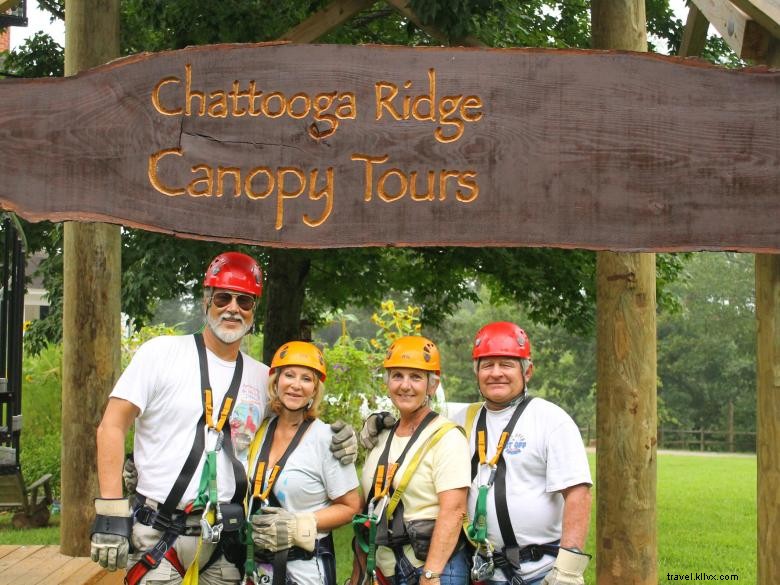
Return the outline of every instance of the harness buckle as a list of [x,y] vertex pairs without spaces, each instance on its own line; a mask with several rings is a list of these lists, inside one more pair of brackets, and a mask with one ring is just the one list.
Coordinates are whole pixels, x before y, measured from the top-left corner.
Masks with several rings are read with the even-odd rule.
[[202,514],[199,524],[200,524],[202,539],[205,542],[214,543],[218,543],[221,535],[222,527],[221,523],[213,527],[209,522],[207,516],[211,508],[211,501],[208,500]]

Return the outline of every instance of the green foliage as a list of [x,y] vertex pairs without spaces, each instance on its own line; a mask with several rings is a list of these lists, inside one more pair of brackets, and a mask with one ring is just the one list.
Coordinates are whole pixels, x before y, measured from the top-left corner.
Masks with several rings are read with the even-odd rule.
[[342,322],[343,335],[332,345],[325,345],[323,351],[327,368],[326,391],[326,399],[323,403],[323,418],[328,421],[344,420],[357,429],[361,428],[364,414],[378,410],[386,397],[386,390],[382,377],[382,362],[387,350],[394,340],[402,336],[419,334],[420,328],[419,319],[420,311],[418,307],[410,306],[399,310],[391,299],[381,302],[380,311],[372,315],[372,321],[379,327],[374,338],[369,339],[350,337],[347,330],[345,317]]
[[715,430],[727,428],[728,403],[734,402],[736,430],[746,431],[755,429],[755,365],[756,345],[753,255],[732,253],[701,253],[693,255],[685,265],[686,278],[672,285],[671,290],[679,296],[682,310],[675,314],[660,315],[658,321],[658,374],[663,384],[659,393],[670,412],[682,428]]
[[61,416],[62,350],[60,345],[47,345],[35,356],[25,355],[23,362],[23,383],[22,402],[23,428],[20,437],[20,454],[21,466],[26,482],[33,482],[45,473],[53,474],[52,485],[56,498],[60,488]]
[[26,41],[17,49],[8,54],[3,64],[6,71],[22,77],[37,77],[60,76],[64,75],[64,49],[47,34],[42,32],[38,32]]
[[164,324],[158,324],[144,327],[128,336],[123,338],[121,342],[121,351],[122,369],[126,368],[135,353],[140,346],[146,342],[158,336],[168,336],[179,335],[182,333],[178,325],[171,326]]

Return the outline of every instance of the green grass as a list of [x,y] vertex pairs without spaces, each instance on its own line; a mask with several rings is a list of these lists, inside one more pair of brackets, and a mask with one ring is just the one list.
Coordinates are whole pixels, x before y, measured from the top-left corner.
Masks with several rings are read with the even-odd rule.
[[[717,575],[737,575],[742,583],[756,583],[756,457],[663,455],[659,455],[657,499],[658,505],[658,583],[668,583],[667,574],[707,573]],[[0,514],[0,544],[59,544],[59,517],[55,515],[49,528],[25,530],[15,530],[10,526],[11,514]],[[338,553],[338,582],[342,583],[351,572],[351,527],[347,526],[336,531],[334,536]],[[591,529],[586,550],[595,554],[595,498]],[[595,563],[591,561],[586,574],[586,583],[595,583]],[[596,462],[591,454],[591,469]]]

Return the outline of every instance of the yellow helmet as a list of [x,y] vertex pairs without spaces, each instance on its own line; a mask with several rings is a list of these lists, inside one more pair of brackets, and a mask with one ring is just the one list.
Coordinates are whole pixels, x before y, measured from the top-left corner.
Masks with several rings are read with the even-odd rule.
[[285,366],[303,366],[315,370],[319,375],[320,380],[324,383],[326,376],[325,364],[322,352],[313,343],[298,341],[292,341],[284,344],[277,350],[272,360],[269,374],[273,374],[276,369]]
[[439,351],[433,341],[421,336],[406,336],[395,340],[388,350],[383,363],[384,369],[395,368],[412,368],[434,372],[438,375],[441,369]]

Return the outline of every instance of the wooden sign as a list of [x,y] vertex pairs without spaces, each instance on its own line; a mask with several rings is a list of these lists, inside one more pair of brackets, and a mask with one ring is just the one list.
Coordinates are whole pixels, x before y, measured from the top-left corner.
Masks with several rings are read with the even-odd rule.
[[104,221],[191,237],[289,247],[330,247],[386,245],[543,246],[622,250],[680,250],[721,249],[780,252],[780,72],[754,69],[733,72],[691,60],[617,52],[461,49],[267,44],[209,46],[126,58],[70,78],[0,81],[0,204],[28,219]]

